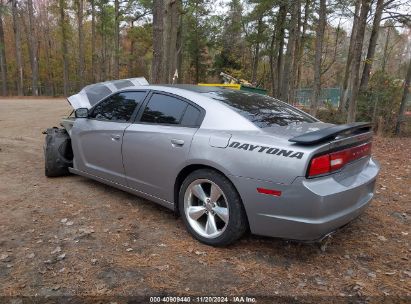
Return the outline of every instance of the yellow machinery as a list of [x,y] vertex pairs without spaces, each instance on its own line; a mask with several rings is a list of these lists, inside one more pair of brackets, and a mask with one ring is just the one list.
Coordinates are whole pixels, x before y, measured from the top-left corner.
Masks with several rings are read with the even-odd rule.
[[221,84],[198,83],[199,86],[209,86],[222,87],[237,90],[241,90],[260,94],[265,95],[267,95],[267,90],[260,88],[252,86],[250,83],[244,80],[239,80],[235,78],[228,74],[221,72],[219,75],[223,77],[225,83]]

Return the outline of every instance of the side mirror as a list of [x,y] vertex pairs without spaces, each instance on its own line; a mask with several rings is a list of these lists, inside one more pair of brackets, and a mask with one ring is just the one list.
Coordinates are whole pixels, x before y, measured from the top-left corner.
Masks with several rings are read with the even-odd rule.
[[89,112],[87,108],[79,108],[75,110],[75,117],[78,118],[88,118],[89,114]]

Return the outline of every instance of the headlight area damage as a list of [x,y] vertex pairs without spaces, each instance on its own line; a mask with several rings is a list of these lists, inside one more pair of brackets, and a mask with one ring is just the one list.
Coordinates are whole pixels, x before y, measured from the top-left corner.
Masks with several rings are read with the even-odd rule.
[[69,135],[65,129],[54,128],[50,128],[42,133],[46,134],[45,143],[43,149],[44,149],[45,165],[45,175],[48,177],[54,177],[68,175],[70,170],[68,168],[73,166],[73,153],[71,143],[71,139]]

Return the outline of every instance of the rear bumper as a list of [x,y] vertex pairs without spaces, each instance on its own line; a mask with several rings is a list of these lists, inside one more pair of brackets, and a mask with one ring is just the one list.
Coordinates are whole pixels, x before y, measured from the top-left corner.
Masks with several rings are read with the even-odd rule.
[[[342,172],[325,177],[308,180],[302,177],[297,179],[290,185],[278,184],[233,176],[233,181],[240,193],[246,210],[251,230],[254,234],[291,239],[308,241],[321,239],[325,235],[345,225],[360,215],[368,205],[373,197],[375,183],[379,170],[379,166],[373,159],[366,159],[345,168]],[[279,190],[283,193],[278,197],[257,193],[256,187]]]

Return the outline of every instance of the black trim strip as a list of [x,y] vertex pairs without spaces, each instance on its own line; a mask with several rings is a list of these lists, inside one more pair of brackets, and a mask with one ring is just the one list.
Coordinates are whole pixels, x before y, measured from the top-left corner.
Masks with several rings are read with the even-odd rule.
[[294,137],[288,140],[291,142],[294,142],[298,144],[305,145],[312,145],[331,140],[335,139],[339,134],[343,133],[348,132],[352,135],[360,134],[371,131],[371,123],[365,122],[356,122],[354,123],[334,126],[311,132]]

